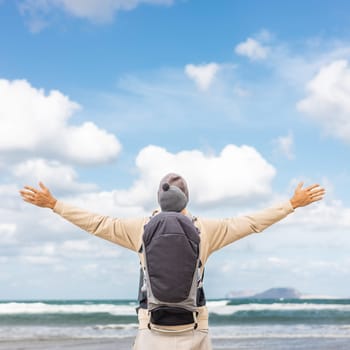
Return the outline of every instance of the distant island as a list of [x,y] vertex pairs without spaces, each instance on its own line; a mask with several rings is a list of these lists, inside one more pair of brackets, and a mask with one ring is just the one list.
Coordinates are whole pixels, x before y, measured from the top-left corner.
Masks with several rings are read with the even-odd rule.
[[279,287],[277,288],[271,288],[262,292],[258,292],[250,290],[236,291],[232,291],[227,294],[225,298],[232,299],[240,299],[244,298],[255,299],[338,299],[338,297],[326,295],[304,294],[294,288],[288,287]]
[[279,288],[271,288],[263,292],[259,293],[254,292],[250,291],[244,291],[232,292],[228,293],[226,297],[230,299],[239,298],[265,299],[299,299],[303,297],[302,293],[297,290],[293,288],[285,287],[281,287]]

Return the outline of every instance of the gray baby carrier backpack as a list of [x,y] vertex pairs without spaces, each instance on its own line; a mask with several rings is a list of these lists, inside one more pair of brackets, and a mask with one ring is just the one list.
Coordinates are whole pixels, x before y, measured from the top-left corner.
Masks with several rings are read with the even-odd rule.
[[161,212],[151,218],[144,228],[143,241],[141,251],[144,257],[144,264],[140,282],[140,307],[147,307],[150,314],[149,328],[153,325],[170,326],[192,324],[197,327],[196,317],[197,313],[197,307],[203,303],[204,297],[202,289],[202,279],[199,271],[201,263],[199,258],[200,240],[199,232],[190,218],[178,212]]

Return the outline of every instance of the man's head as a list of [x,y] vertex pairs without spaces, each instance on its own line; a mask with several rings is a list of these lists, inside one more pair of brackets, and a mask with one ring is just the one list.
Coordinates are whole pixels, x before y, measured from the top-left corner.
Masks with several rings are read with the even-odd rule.
[[163,177],[160,183],[158,191],[158,202],[160,206],[162,211],[173,211],[180,212],[185,209],[189,199],[188,190],[186,182],[180,175],[174,173],[170,173]]

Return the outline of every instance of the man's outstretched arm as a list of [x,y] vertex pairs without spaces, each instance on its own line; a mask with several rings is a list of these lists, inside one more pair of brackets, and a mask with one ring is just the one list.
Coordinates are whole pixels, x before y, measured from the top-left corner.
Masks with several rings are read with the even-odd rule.
[[62,217],[72,223],[84,230],[94,235],[112,242],[134,251],[138,251],[140,244],[142,229],[145,222],[145,218],[131,219],[124,219],[114,218],[107,216],[99,215],[88,211],[62,202],[58,200],[53,196],[48,188],[40,181],[38,189],[30,186],[24,186],[20,193],[24,201],[42,208],[49,208]]

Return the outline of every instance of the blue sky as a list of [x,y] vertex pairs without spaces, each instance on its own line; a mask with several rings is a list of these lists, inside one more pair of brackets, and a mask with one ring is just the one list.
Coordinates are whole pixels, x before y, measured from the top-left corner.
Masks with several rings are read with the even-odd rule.
[[189,182],[191,200],[190,209],[195,215],[222,217],[246,214],[290,198],[297,183],[319,183],[328,190],[325,200],[298,211],[260,235],[253,235],[231,245],[210,258],[206,276],[206,290],[209,297],[222,297],[231,290],[262,290],[272,287],[293,286],[305,293],[349,297],[350,260],[348,254],[350,243],[350,176],[349,157],[350,135],[350,6],[347,1],[276,1],[122,0],[89,1],[45,0],[2,0],[0,4],[0,197],[0,299],[73,298],[133,298],[137,296],[138,264],[135,254],[84,233],[47,210],[35,208],[21,202],[17,191],[25,184],[35,185],[41,179],[59,199],[102,214],[125,217],[148,215],[157,206],[155,193],[159,179],[168,171],[179,171]]

